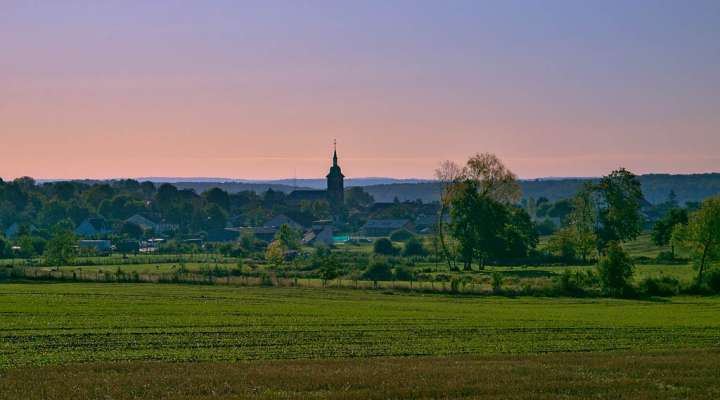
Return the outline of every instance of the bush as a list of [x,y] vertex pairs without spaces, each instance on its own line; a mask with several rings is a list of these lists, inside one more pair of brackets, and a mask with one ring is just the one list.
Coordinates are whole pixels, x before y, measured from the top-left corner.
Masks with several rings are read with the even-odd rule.
[[405,229],[401,229],[391,233],[390,237],[390,241],[391,240],[395,242],[404,242],[415,236],[412,233]]
[[415,237],[411,237],[406,243],[403,250],[403,255],[407,257],[412,256],[422,256],[426,255],[426,251],[421,242]]
[[560,276],[557,281],[556,285],[559,292],[563,294],[572,295],[580,295],[585,292],[584,287],[585,279],[582,277],[580,272],[573,273],[569,270],[565,270]]
[[658,278],[647,278],[642,281],[639,288],[643,294],[651,296],[672,296],[678,294],[680,289],[680,283],[676,278],[665,276]]
[[405,281],[410,281],[414,280],[414,274],[413,270],[407,267],[396,267],[395,270],[395,278],[396,280]]
[[597,267],[601,285],[605,293],[614,296],[622,296],[629,294],[630,283],[634,270],[634,264],[631,258],[625,251],[619,242],[613,241],[608,244],[606,256],[601,259]]
[[260,277],[261,279],[260,285],[264,287],[269,287],[274,286],[274,282],[273,278],[270,274],[266,273],[262,273]]
[[374,242],[373,249],[374,253],[381,255],[387,255],[389,256],[398,254],[399,250],[393,245],[391,241],[386,238],[380,238]]
[[720,269],[715,269],[706,274],[705,278],[708,286],[710,290],[716,293],[720,293]]
[[501,292],[502,292],[503,275],[498,272],[493,272],[492,277],[492,282],[493,292],[497,294]]

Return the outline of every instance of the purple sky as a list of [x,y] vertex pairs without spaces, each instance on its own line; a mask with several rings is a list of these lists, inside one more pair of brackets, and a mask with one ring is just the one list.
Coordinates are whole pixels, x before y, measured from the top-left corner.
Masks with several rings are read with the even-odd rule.
[[521,177],[602,175],[621,165],[639,173],[720,171],[720,1],[496,1],[285,1],[3,1],[0,17],[0,177],[87,178],[150,176],[216,176],[242,178],[320,177],[328,170],[333,138],[337,138],[341,164],[347,176],[430,177],[441,159],[461,161],[474,152],[495,152]]

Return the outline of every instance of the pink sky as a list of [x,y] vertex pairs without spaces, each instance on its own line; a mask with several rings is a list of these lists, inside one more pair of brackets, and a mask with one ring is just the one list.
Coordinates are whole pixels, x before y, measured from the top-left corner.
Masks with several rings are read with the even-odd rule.
[[229,2],[216,2],[212,8],[185,1],[171,8],[123,2],[71,2],[67,5],[35,5],[11,1],[0,19],[0,177],[95,178],[153,176],[255,178],[323,177],[329,166],[333,139],[337,139],[341,166],[348,177],[384,176],[428,178],[442,159],[461,161],[474,152],[496,152],[520,177],[597,176],[623,165],[637,173],[659,172],[680,173],[720,171],[720,45],[717,39],[720,20],[716,5],[677,9],[664,5],[648,18],[643,7],[577,7],[565,3],[562,13],[527,10],[522,1],[512,7],[497,3],[488,10],[478,10],[473,1],[443,8],[439,3],[405,9],[380,3],[298,8],[292,4],[239,10]]

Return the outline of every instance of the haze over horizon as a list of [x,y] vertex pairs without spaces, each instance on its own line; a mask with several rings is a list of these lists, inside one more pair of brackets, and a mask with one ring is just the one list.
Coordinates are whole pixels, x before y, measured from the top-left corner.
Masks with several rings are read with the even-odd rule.
[[0,178],[27,176],[43,179],[96,179],[126,177],[221,177],[258,180],[323,177],[328,171],[335,137],[344,174],[352,177],[430,178],[441,160],[462,161],[475,152],[495,152],[520,178],[600,176],[622,165],[638,174],[720,172],[720,1],[553,2],[513,1],[294,2],[170,1],[141,2],[111,1],[26,2],[4,1],[0,24]]

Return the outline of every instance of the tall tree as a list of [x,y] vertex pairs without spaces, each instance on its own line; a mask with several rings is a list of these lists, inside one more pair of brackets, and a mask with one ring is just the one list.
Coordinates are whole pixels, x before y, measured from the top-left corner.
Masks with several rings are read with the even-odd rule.
[[56,267],[70,263],[74,258],[76,252],[75,247],[76,243],[76,239],[73,233],[68,227],[61,224],[58,224],[53,230],[52,238],[48,242],[45,251],[46,262],[50,265]]
[[636,176],[628,170],[621,168],[602,178],[595,188],[598,196],[597,202],[599,210],[598,246],[600,250],[604,249],[610,241],[619,241],[623,242],[637,238],[642,228],[643,219],[640,209],[644,200],[640,183]]
[[456,270],[455,260],[451,256],[446,234],[447,227],[445,222],[452,202],[456,194],[460,188],[460,184],[464,178],[465,172],[463,168],[451,161],[444,161],[435,172],[436,177],[442,186],[440,197],[440,208],[438,214],[438,219],[436,233],[441,248],[450,270]]
[[672,208],[661,220],[657,221],[653,228],[652,235],[652,239],[655,244],[659,246],[671,245],[671,252],[674,259],[675,254],[675,247],[671,240],[673,231],[676,225],[680,224],[683,225],[688,225],[688,213],[686,209],[678,208]]
[[592,194],[591,186],[587,185],[577,193],[572,202],[573,207],[567,219],[567,224],[576,250],[576,254],[585,262],[593,250],[597,248],[597,235],[595,231],[597,226],[597,207],[594,201]]
[[679,241],[682,246],[688,250],[698,271],[698,283],[702,282],[704,272],[711,263],[720,260],[720,196],[706,199],[699,210],[690,215],[687,226],[680,224],[676,226],[673,236]]
[[219,188],[213,188],[203,193],[203,196],[208,203],[217,205],[226,211],[230,211],[230,199],[229,194],[225,191]]
[[[438,234],[442,248],[451,269],[457,269],[451,257],[445,234],[445,221],[448,211],[453,205],[466,208],[472,204],[478,206],[486,213],[497,211],[496,203],[502,206],[518,201],[520,197],[520,188],[515,175],[502,162],[497,156],[491,153],[477,153],[468,159],[464,168],[450,161],[444,161],[436,171],[436,177],[442,183],[441,204],[438,221]],[[474,256],[467,246],[475,240],[469,237],[470,242],[460,245],[466,269],[469,268],[468,260],[472,260]],[[469,223],[458,219],[458,224],[450,228],[458,233],[464,229],[461,225]],[[470,195],[469,190],[475,190],[477,195]],[[461,236],[453,235],[456,239],[461,240]],[[459,217],[460,213],[454,212],[455,217]],[[476,215],[467,218],[480,218]],[[482,222],[489,225],[488,219]],[[483,239],[490,239],[486,234]],[[483,261],[485,256],[480,256]]]
[[473,262],[477,257],[481,270],[487,258],[501,256],[506,247],[505,229],[509,219],[509,211],[503,204],[481,193],[474,181],[468,180],[461,185],[462,189],[456,193],[451,204],[451,218],[450,231],[459,244],[459,251],[465,270],[470,270]]
[[279,228],[275,236],[275,240],[280,242],[288,249],[296,250],[300,248],[300,233],[287,224],[282,224]]

